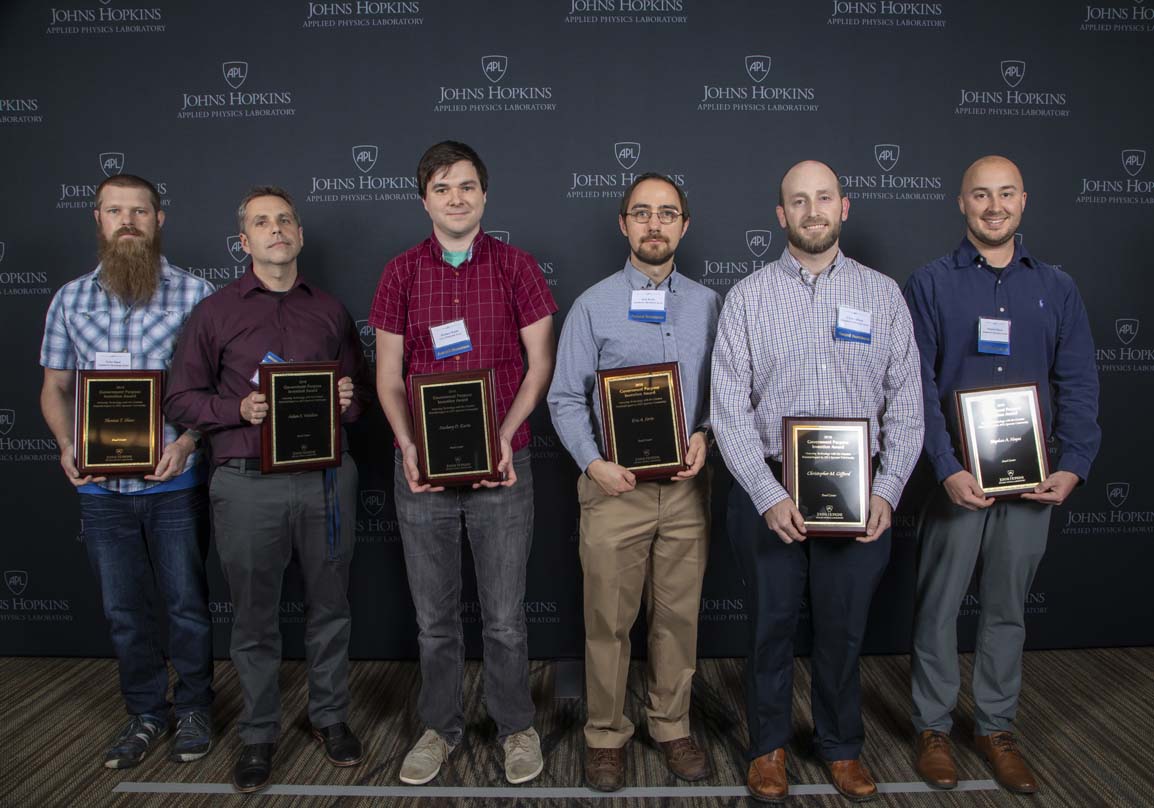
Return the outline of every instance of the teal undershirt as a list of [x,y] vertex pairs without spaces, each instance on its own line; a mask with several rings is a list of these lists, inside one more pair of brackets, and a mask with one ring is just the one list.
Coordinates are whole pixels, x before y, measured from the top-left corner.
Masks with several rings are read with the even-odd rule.
[[448,263],[455,268],[459,267],[468,257],[468,250],[460,251],[453,251],[443,250],[443,259]]

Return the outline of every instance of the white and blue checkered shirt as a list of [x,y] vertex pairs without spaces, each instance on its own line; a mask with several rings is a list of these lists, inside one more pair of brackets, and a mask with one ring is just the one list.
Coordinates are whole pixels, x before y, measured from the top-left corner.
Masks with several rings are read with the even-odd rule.
[[[167,370],[181,327],[195,305],[214,291],[210,283],[171,265],[162,256],[160,282],[154,295],[146,304],[128,307],[117,297],[106,292],[99,282],[100,267],[66,284],[56,293],[47,312],[40,361],[42,367],[59,370],[95,369],[97,352],[129,353],[133,369]],[[118,477],[99,484],[102,488],[118,493],[136,493],[160,484],[138,477]],[[177,428],[165,420],[162,440],[166,446],[179,436]],[[184,471],[192,468],[200,459],[199,449],[188,458]]]
[[[723,459],[761,514],[788,496],[765,462],[767,457],[781,461],[783,416],[869,418],[872,455],[881,457],[871,490],[895,508],[920,453],[924,431],[919,358],[908,309],[895,281],[839,253],[831,267],[815,277],[804,270],[787,249],[780,258],[732,287],[723,306],[712,361],[711,418]],[[872,334],[870,343],[834,339],[839,304],[871,313]]]

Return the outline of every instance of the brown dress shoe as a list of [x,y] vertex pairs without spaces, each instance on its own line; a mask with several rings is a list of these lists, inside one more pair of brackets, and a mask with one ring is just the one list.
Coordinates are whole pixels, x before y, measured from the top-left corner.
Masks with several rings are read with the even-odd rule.
[[691,737],[687,736],[667,742],[657,742],[663,753],[668,767],[678,778],[688,781],[696,781],[704,779],[710,775],[710,765],[705,755]]
[[767,754],[759,756],[750,762],[747,777],[747,788],[752,798],[760,802],[773,803],[782,803],[788,795],[788,782],[786,772],[786,757],[784,748],[779,748]]
[[585,776],[587,784],[594,789],[605,792],[611,792],[621,789],[624,784],[625,756],[623,748],[598,748],[586,746],[585,763]]
[[978,751],[987,759],[993,768],[995,779],[1001,786],[1016,793],[1029,794],[1036,792],[1038,788],[1036,780],[1017,748],[1013,735],[1009,732],[994,732],[987,736],[976,735],[975,740]]
[[915,768],[920,777],[931,787],[942,789],[951,789],[957,787],[957,773],[947,734],[931,730],[925,730],[919,735],[917,742]]
[[826,762],[835,789],[846,798],[855,802],[864,802],[874,799],[877,795],[877,788],[867,768],[861,764],[859,759]]

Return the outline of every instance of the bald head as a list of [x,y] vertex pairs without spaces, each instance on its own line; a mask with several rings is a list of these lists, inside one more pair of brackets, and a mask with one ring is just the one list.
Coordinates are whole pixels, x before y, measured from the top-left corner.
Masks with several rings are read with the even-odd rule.
[[837,175],[830,166],[820,161],[812,160],[806,160],[798,163],[789,169],[783,177],[779,186],[779,206],[784,206],[790,190],[795,190],[800,187],[819,188],[835,192],[839,198],[844,197],[844,190]]
[[[1016,164],[1004,157],[996,155],[990,155],[979,158],[968,167],[962,178],[961,192],[964,196],[976,187],[984,187],[990,190],[1000,187],[1013,185],[1019,192],[1024,190],[1024,184],[1021,173]],[[992,186],[990,182],[998,183]]]
[[958,199],[959,209],[966,219],[969,238],[988,260],[998,262],[993,266],[1004,266],[1013,250],[1013,238],[1020,224],[1027,198],[1021,173],[1013,162],[1001,156],[985,156],[974,162],[964,173]]

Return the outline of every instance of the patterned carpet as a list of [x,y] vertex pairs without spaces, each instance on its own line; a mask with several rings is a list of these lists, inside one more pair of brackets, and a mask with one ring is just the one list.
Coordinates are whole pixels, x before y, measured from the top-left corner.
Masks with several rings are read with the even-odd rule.
[[[531,678],[546,758],[545,773],[527,786],[506,787],[493,724],[482,713],[480,664],[470,662],[466,669],[467,735],[438,779],[424,788],[401,789],[397,776],[402,757],[421,729],[414,711],[419,672],[412,662],[360,662],[353,664],[353,725],[366,743],[366,762],[350,770],[330,767],[304,727],[305,670],[301,662],[285,663],[282,676],[286,724],[275,759],[274,782],[296,793],[242,797],[225,788],[239,744],[233,731],[241,700],[231,663],[216,663],[218,746],[203,761],[187,764],[168,763],[161,747],[135,769],[117,772],[100,767],[100,756],[125,719],[112,660],[5,658],[0,659],[0,742],[5,753],[0,773],[0,805],[27,808],[115,806],[218,806],[254,801],[262,807],[487,805],[613,808],[652,806],[742,806],[756,804],[740,795],[745,773],[741,660],[701,660],[694,688],[692,727],[713,758],[715,774],[699,785],[678,785],[644,731],[638,662],[634,667],[628,711],[640,728],[627,753],[628,784],[649,790],[609,799],[581,790],[583,702],[563,697],[575,685],[550,662],[533,662]],[[879,782],[894,784],[872,804],[890,806],[1135,806],[1154,806],[1154,648],[1028,652],[1018,726],[1023,751],[1036,770],[1043,791],[1029,798],[998,790],[970,741],[969,657],[963,657],[963,694],[953,735],[961,777],[976,789],[962,792],[919,792],[911,761],[907,656],[867,657],[862,663],[867,739],[864,758]],[[796,741],[790,752],[791,783],[822,788],[829,782],[819,762],[809,754],[809,682],[807,661],[799,660],[795,684]],[[793,806],[849,806],[839,795],[804,793],[790,798]],[[156,793],[113,791],[120,789],[161,789]],[[203,793],[171,793],[181,787]],[[362,787],[341,792],[331,787]]]

